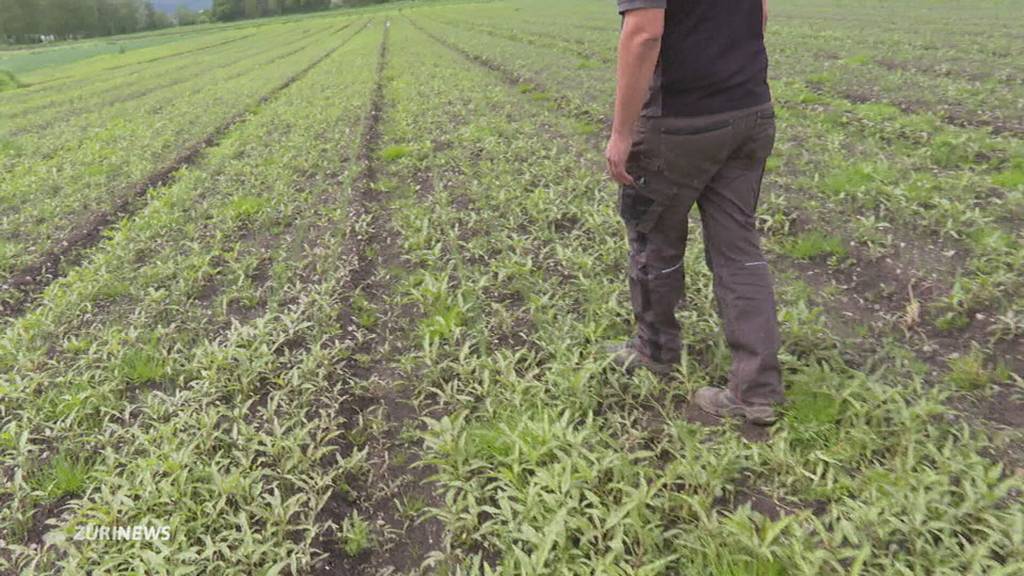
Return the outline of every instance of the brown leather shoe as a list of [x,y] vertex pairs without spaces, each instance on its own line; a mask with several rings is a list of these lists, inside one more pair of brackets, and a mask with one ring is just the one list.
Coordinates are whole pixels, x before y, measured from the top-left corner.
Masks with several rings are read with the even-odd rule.
[[765,426],[773,424],[777,421],[778,417],[774,407],[767,405],[749,405],[740,403],[728,390],[714,387],[704,387],[696,391],[693,397],[693,402],[704,411],[713,415],[721,417],[738,417],[743,418],[752,424]]
[[635,347],[635,341],[631,339],[627,341],[609,344],[604,347],[605,352],[612,355],[612,363],[619,367],[629,374],[633,373],[637,367],[642,367],[659,376],[666,376],[672,374],[676,368],[675,364],[656,362],[637,351]]

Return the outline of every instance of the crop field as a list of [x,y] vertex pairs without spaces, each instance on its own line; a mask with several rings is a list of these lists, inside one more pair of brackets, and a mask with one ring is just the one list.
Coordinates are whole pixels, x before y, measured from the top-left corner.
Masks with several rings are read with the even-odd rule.
[[[625,235],[602,154],[610,123],[619,17],[611,0],[501,0],[475,3],[404,3],[0,53],[0,196],[0,574],[363,575],[1024,575],[1024,58],[1024,3],[1017,0],[876,2],[772,0],[767,37],[779,133],[760,204],[759,225],[777,284],[787,402],[782,421],[768,430],[704,416],[686,400],[701,385],[724,384],[729,366],[694,213],[685,265],[687,300],[679,312],[687,348],[673,378],[623,374],[601,353],[601,344],[631,333]],[[140,526],[156,537],[122,534]]]

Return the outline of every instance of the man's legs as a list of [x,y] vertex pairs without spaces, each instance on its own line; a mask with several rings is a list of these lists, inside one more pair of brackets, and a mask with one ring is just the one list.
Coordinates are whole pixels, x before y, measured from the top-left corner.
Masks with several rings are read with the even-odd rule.
[[[624,355],[634,351],[640,358],[640,363],[658,372],[668,372],[681,356],[680,326],[675,316],[675,310],[684,292],[683,258],[687,233],[687,218],[694,202],[729,153],[731,134],[725,115],[687,119],[646,119],[641,121],[627,169],[637,181],[636,186],[622,186],[620,198],[620,214],[626,226],[630,249],[629,268],[629,285],[632,305],[637,324],[637,335],[627,349],[618,350]],[[620,356],[617,361],[624,364]]]
[[733,360],[729,390],[735,402],[747,406],[768,406],[781,403],[784,398],[778,359],[779,338],[772,276],[761,250],[755,215],[765,163],[772,150],[775,135],[774,116],[769,109],[737,120],[734,124],[739,143],[722,167],[712,178],[697,201],[701,214],[708,266],[713,274],[715,295]]
[[[637,324],[637,337],[634,341],[635,351],[655,363],[672,365],[678,363],[681,353],[680,327],[675,316],[675,309],[683,294],[684,284],[683,260],[687,230],[687,216],[693,200],[686,201],[680,198],[668,204],[659,204],[645,193],[651,193],[650,186],[660,184],[648,180],[645,184],[634,187],[624,187],[621,194],[621,213],[626,226],[630,249],[628,279],[632,307]],[[645,227],[644,218],[657,219]],[[652,215],[651,211],[657,211],[658,215]]]

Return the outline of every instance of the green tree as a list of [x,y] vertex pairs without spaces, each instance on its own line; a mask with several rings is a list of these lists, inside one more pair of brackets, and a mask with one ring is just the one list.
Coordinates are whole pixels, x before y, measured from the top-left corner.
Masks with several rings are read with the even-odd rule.
[[259,0],[243,0],[243,17],[247,19],[260,18],[263,14],[261,4]]
[[214,19],[220,21],[227,21],[236,20],[243,17],[243,11],[242,0],[213,0],[212,9],[212,14]]
[[3,36],[11,42],[29,42],[33,34],[38,34],[40,11],[36,0],[0,0],[0,24],[3,28]]
[[176,7],[174,18],[175,22],[180,26],[185,26],[197,24],[200,16],[195,12],[189,9],[186,5],[183,4]]

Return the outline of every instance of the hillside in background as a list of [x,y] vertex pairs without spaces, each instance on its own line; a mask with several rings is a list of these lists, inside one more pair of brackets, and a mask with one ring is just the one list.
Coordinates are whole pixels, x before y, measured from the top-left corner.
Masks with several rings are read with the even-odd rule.
[[211,8],[212,0],[154,0],[153,4],[156,9],[167,14],[173,14],[179,5],[184,5],[193,11],[208,10]]

